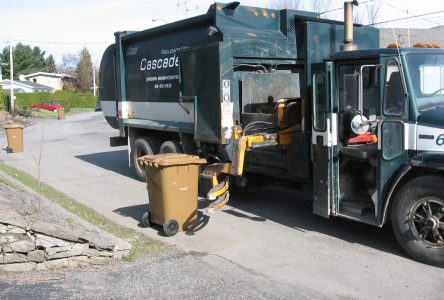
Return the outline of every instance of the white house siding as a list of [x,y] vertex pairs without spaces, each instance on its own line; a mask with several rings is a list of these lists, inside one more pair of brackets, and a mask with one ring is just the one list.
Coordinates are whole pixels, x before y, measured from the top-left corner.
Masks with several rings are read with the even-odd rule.
[[26,80],[44,85],[51,87],[55,90],[62,90],[63,88],[63,83],[61,78],[59,77],[43,75],[36,75],[31,77],[27,76]]

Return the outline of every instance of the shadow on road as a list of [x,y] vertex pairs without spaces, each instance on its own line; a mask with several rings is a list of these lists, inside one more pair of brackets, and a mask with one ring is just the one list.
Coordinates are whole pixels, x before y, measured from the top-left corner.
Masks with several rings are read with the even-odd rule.
[[251,217],[230,209],[222,210],[225,213],[242,218],[248,218],[255,221],[261,221],[265,219],[293,228],[300,231],[313,231],[328,235],[348,242],[361,244],[382,251],[402,256],[406,256],[396,241],[396,240],[389,224],[381,228],[376,227],[340,218],[332,218],[328,219],[312,214],[312,201],[310,195],[295,191],[274,186],[251,186],[247,188],[237,191],[231,196],[229,205],[236,209],[256,215],[256,217]]
[[[229,205],[238,210],[225,209],[221,212],[237,217],[260,222],[268,220],[302,231],[314,231],[341,239],[351,243],[358,243],[382,251],[398,255],[405,256],[397,242],[389,225],[381,229],[376,227],[339,218],[326,219],[312,214],[312,201],[309,195],[276,186],[250,186],[249,188],[237,191],[231,195]],[[109,152],[105,152],[75,156],[80,159],[100,167],[134,179],[131,170],[128,166],[127,149]],[[147,209],[147,205],[135,205],[137,206],[124,207],[114,210],[118,214],[130,217],[140,222],[143,212]],[[200,222],[197,230],[201,230],[210,220],[201,210],[199,214]],[[199,202],[199,209],[203,210],[210,203],[204,200]],[[242,213],[237,210],[256,215],[253,217]]]
[[142,217],[143,213],[147,211],[148,207],[148,204],[141,204],[143,205],[139,205],[124,207],[113,210],[113,212],[125,217],[130,217],[140,222]]
[[[130,217],[139,222],[137,227],[145,227],[141,222],[142,217],[143,213],[147,211],[148,207],[148,204],[141,204],[143,205],[138,205],[123,207],[113,210],[113,212],[126,217]],[[186,231],[186,235],[193,235],[197,232],[203,229],[209,222],[210,217],[201,211],[197,211],[197,218],[198,222],[196,227],[194,229]],[[166,236],[163,233],[161,224],[154,224],[153,228],[154,228],[159,230],[158,234],[162,236]]]
[[133,173],[131,169],[128,165],[128,154],[127,149],[123,150],[104,152],[82,155],[75,156],[75,157],[84,161],[102,168],[134,179]]

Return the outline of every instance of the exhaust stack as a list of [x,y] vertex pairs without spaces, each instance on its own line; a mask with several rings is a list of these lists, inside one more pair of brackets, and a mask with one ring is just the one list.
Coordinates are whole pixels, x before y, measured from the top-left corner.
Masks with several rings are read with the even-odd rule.
[[341,45],[340,48],[341,51],[349,51],[358,50],[358,46],[354,43],[353,38],[353,5],[359,6],[358,5],[358,0],[354,0],[350,2],[344,2],[344,44]]

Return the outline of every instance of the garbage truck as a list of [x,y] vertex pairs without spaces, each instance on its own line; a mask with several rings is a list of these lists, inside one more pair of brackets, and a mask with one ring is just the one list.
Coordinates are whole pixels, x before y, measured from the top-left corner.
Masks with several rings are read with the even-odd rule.
[[379,45],[379,29],[352,23],[354,1],[344,3],[344,22],[324,19],[317,13],[287,9],[280,10],[243,6],[238,2],[214,3],[205,14],[138,32],[124,31],[115,33],[115,42],[104,51],[100,67],[100,99],[106,121],[119,132],[110,139],[111,146],[128,145],[129,163],[138,178],[144,180],[145,171],[136,158],[148,154],[178,152],[199,155],[209,163],[201,173],[202,181],[209,178],[213,199],[222,197],[221,203],[226,202],[228,190],[225,175],[242,185],[251,176],[260,177],[270,183],[296,187],[312,187],[313,213],[325,217],[340,217],[381,227],[390,222],[400,246],[415,260],[438,266],[444,266],[444,51],[426,42],[418,47],[404,48],[395,41],[391,46]]

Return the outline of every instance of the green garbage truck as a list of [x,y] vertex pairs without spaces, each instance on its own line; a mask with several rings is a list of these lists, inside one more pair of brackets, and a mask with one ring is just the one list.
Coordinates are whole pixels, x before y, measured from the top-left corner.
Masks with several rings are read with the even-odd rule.
[[388,223],[392,224],[396,238],[405,251],[416,260],[438,266],[444,265],[444,51],[424,41],[423,47],[403,48],[394,41],[393,45],[379,45],[379,29],[352,23],[353,1],[344,3],[344,22],[322,19],[317,13],[286,9],[280,10],[243,6],[239,2],[213,3],[206,14],[137,32],[115,32],[115,42],[106,49],[100,65],[100,98],[105,118],[119,133],[110,140],[111,146],[128,145],[129,162],[139,180],[144,180],[144,170],[136,158],[148,154],[179,152],[202,156],[209,164],[206,175],[228,174],[242,184],[251,175],[291,187],[312,186],[313,213],[325,217],[340,217],[381,227]]

